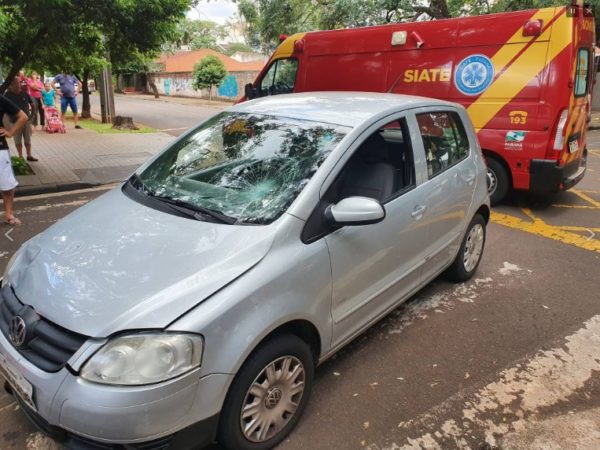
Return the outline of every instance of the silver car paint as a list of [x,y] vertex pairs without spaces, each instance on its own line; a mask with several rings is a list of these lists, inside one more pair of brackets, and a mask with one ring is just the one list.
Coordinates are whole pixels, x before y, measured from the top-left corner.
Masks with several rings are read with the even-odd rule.
[[268,252],[276,227],[222,226],[212,223],[191,220],[151,209],[130,199],[117,189],[110,192],[76,211],[65,220],[61,220],[28,244],[10,274],[11,282],[17,296],[35,308],[38,313],[65,328],[88,336],[103,337],[124,329],[163,328],[176,318],[257,263]]
[[[354,129],[339,143],[288,210],[269,226],[243,227],[196,222],[155,211],[129,200],[117,189],[62,220],[22,247],[8,277],[16,282],[17,295],[43,315],[61,325],[99,339],[89,340],[68,362],[76,371],[110,333],[137,328],[160,328],[201,333],[206,338],[202,367],[177,379],[150,386],[125,387],[103,386],[86,382],[64,369],[54,374],[45,373],[22,358],[0,334],[0,349],[35,387],[38,412],[50,422],[95,439],[116,442],[140,442],[169,434],[219,412],[233,375],[262,340],[280,326],[294,320],[310,324],[319,333],[320,362],[431,279],[423,275],[429,254],[417,252],[419,245],[406,244],[412,260],[403,266],[395,252],[403,251],[402,243],[377,241],[375,254],[360,259],[344,246],[344,239],[363,240],[363,247],[380,225],[388,238],[395,236],[388,217],[380,224],[341,229],[306,246],[299,240],[304,224],[322,194],[366,136],[391,117],[407,116],[415,156],[417,187],[390,214],[408,224],[395,234],[415,237],[416,230],[429,229],[427,211],[418,219],[411,216],[412,203],[426,201],[418,196],[427,181],[425,160],[413,109],[430,106],[458,111],[466,125],[469,121],[463,108],[451,103],[396,95],[357,93],[316,93],[277,96],[236,105],[232,110],[332,121]],[[469,158],[477,174],[469,190],[472,199],[462,214],[461,237],[471,217],[482,206],[489,207],[483,158],[473,130],[466,126],[472,150]],[[352,263],[366,271],[368,277],[356,269],[356,284],[343,270]],[[174,411],[163,424],[157,419],[162,411],[175,409],[182,404],[182,411]],[[372,262],[383,272],[376,277],[369,267]],[[332,279],[332,261],[341,261]],[[144,418],[134,427],[131,416]],[[408,280],[405,289],[398,289],[400,280]],[[439,273],[444,267],[438,266],[431,273]],[[115,218],[115,210],[126,217]],[[354,296],[343,296],[344,288]],[[378,305],[368,299],[384,300]],[[414,238],[421,243],[427,238]]]

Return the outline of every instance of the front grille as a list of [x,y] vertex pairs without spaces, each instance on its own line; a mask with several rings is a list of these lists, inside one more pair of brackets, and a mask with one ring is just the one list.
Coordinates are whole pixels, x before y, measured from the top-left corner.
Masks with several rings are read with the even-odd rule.
[[[48,372],[55,372],[61,369],[71,357],[87,339],[86,336],[67,330],[41,317],[33,323],[27,324],[28,328],[32,327],[28,341],[24,346],[17,348],[17,351],[29,361],[41,369]],[[25,308],[16,296],[11,286],[5,283],[0,292],[0,329],[6,338],[10,341],[9,334],[9,328],[12,318]]]

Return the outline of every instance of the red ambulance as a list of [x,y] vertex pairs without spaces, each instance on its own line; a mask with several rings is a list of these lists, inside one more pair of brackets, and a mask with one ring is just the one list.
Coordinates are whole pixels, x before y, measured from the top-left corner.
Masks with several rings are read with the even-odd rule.
[[583,178],[586,166],[585,142],[594,72],[595,21],[591,6],[573,4],[569,6],[442,20],[393,24],[381,26],[294,34],[281,43],[253,84],[247,85],[245,99],[291,92],[322,91],[365,91],[403,93],[450,100],[466,106],[488,161],[490,194],[493,205],[502,200],[511,188],[546,194],[570,188]]

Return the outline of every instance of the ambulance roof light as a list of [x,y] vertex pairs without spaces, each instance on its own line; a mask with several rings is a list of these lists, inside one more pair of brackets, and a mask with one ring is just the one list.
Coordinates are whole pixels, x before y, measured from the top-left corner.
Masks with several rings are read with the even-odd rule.
[[543,20],[539,19],[537,20],[530,20],[525,23],[523,29],[523,36],[531,36],[535,37],[540,35],[542,31],[543,25]]

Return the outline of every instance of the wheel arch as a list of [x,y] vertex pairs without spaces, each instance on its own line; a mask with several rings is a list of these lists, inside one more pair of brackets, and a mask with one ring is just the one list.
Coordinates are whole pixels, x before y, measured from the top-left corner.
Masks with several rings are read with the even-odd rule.
[[495,160],[503,166],[505,170],[509,180],[509,187],[513,189],[513,179],[511,170],[509,165],[505,159],[495,151],[483,148],[482,151],[486,159],[491,158]]

